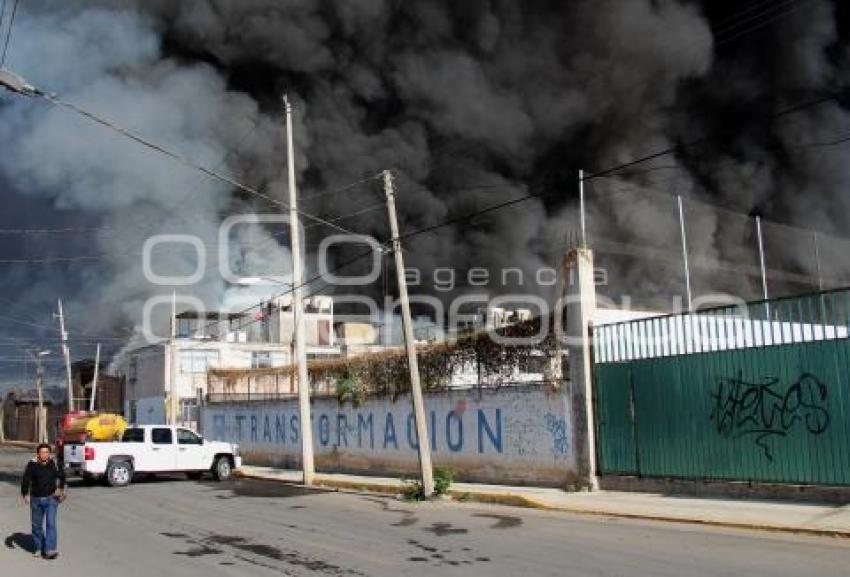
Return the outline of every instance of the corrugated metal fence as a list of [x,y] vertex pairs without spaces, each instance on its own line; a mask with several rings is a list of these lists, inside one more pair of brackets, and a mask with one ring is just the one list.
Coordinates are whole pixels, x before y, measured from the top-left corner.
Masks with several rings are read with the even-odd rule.
[[791,483],[845,485],[850,483],[850,288],[790,298],[784,298],[597,327],[593,331],[598,464],[601,473],[696,479],[717,479]]

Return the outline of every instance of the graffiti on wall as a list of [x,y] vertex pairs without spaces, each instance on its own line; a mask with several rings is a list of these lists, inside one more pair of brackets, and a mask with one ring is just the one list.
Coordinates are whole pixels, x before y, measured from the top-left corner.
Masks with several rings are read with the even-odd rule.
[[553,448],[556,454],[566,454],[569,448],[569,445],[565,419],[558,417],[551,413],[547,413],[544,418],[547,429],[552,436]]
[[[459,477],[484,482],[530,482],[559,485],[574,473],[575,461],[572,426],[564,396],[545,387],[507,387],[484,393],[473,391],[430,392],[425,398],[428,435],[435,462],[452,468]],[[341,404],[334,398],[315,398],[311,408],[312,432],[317,463],[326,471],[367,472],[378,474],[396,474],[400,471],[414,471],[418,466],[418,435],[409,397],[394,401],[384,397],[368,397],[362,405]],[[248,464],[269,464],[274,466],[297,467],[300,459],[301,431],[297,399],[285,399],[271,402],[211,403],[204,408],[203,429],[210,438],[238,443]]]
[[[392,412],[359,411],[354,414],[339,412],[331,414],[324,412],[312,415],[314,437],[319,447],[414,451],[418,450],[418,438],[413,414],[409,412],[399,420]],[[446,450],[450,452],[462,452],[470,442],[479,455],[489,452],[503,453],[502,411],[498,408],[492,411],[476,410],[473,419],[465,419],[462,412],[452,410],[438,417],[437,411],[430,411],[429,428],[432,450]],[[240,443],[290,445],[296,448],[300,443],[299,415],[292,411],[259,412],[247,410],[232,412],[232,418],[228,420],[225,414],[213,414],[212,421],[214,438]]]
[[827,386],[811,373],[802,373],[797,380],[784,387],[777,377],[764,377],[763,382],[748,382],[739,371],[738,377],[723,377],[718,381],[716,389],[711,392],[713,406],[710,418],[719,434],[728,438],[752,437],[756,446],[760,448],[769,462],[774,460],[770,439],[785,437],[796,428],[800,428],[813,435],[822,435],[827,429],[830,422]]

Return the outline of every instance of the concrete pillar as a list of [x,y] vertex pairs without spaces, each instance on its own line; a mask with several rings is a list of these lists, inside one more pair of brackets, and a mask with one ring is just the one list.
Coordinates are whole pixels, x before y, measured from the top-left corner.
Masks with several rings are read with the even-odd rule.
[[596,306],[593,258],[592,251],[585,248],[575,248],[567,255],[566,264],[568,271],[566,297],[566,330],[570,383],[570,404],[573,427],[573,448],[579,481],[590,490],[599,489],[596,473],[595,429],[592,396],[592,363],[590,331],[594,311]]

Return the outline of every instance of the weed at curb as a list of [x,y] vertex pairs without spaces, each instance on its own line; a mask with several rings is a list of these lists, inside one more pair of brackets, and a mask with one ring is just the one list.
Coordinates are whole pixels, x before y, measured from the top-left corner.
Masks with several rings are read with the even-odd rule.
[[[453,473],[451,468],[447,466],[445,467],[436,467],[433,469],[434,489],[433,497],[440,497],[447,494],[453,481]],[[417,501],[421,501],[426,499],[421,481],[406,479],[405,484],[406,486],[403,493],[404,500]]]

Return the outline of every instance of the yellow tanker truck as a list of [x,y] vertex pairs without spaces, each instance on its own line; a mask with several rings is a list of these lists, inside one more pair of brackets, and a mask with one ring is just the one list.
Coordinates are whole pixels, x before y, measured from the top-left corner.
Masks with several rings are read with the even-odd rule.
[[128,425],[122,416],[116,414],[89,412],[78,412],[68,414],[62,419],[61,438],[63,444],[70,443],[92,441],[116,441],[120,439]]

